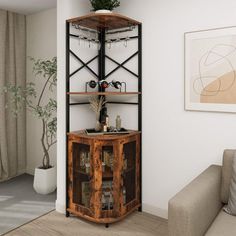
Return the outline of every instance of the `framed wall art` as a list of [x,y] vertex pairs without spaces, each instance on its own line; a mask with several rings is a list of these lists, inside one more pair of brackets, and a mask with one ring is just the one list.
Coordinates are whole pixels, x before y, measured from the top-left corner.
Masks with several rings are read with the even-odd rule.
[[236,27],[225,27],[227,28],[222,28],[198,31],[190,32],[185,33],[185,109],[188,110],[205,111],[228,112],[236,112]]

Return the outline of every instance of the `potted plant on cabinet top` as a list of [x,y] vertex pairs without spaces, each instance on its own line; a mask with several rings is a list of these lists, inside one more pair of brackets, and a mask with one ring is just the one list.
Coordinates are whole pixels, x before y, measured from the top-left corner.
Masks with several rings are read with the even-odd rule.
[[120,6],[120,1],[116,0],[90,0],[90,2],[93,8],[92,10],[96,12],[94,13],[111,13],[112,10]]
[[[25,106],[31,112],[41,121],[42,125],[41,143],[43,151],[43,157],[41,166],[35,169],[34,182],[33,186],[36,192],[42,194],[47,194],[55,191],[56,187],[56,167],[51,165],[50,160],[50,156],[49,151],[56,142],[57,120],[56,116],[57,104],[56,100],[52,98],[48,97],[49,94],[48,91],[52,92],[56,86],[57,82],[57,61],[56,56],[50,60],[36,60],[32,58],[31,59],[33,62],[33,70],[35,77],[39,77],[44,80],[43,87],[38,96],[35,86],[35,84],[31,82],[26,84],[26,87],[12,85],[10,84],[4,87],[4,92],[10,94],[10,99],[9,103],[12,103],[14,108],[12,111],[15,115],[18,115],[20,110]],[[47,92],[47,97],[45,96]]]

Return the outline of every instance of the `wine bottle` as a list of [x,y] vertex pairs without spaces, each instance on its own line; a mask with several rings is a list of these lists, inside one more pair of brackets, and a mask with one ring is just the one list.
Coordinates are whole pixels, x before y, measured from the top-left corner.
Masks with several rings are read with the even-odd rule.
[[109,117],[107,113],[107,109],[105,106],[103,109],[103,117],[102,118],[103,128],[104,126],[103,131],[106,132],[107,132],[109,128]]

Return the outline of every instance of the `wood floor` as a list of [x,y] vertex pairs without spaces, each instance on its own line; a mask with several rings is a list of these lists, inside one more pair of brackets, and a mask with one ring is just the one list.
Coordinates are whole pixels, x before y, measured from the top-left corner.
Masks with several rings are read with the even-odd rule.
[[27,224],[5,235],[8,236],[155,236],[167,236],[167,221],[163,219],[144,213],[135,212],[122,221],[111,225],[109,228],[105,228],[104,225],[100,225],[92,223],[73,217],[66,218],[65,216],[54,211]]

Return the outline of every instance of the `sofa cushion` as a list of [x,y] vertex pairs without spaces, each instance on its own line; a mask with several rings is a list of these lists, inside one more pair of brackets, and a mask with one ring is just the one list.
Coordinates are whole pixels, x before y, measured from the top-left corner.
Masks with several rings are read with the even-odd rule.
[[232,167],[233,159],[235,151],[236,150],[231,150],[227,149],[229,150],[225,150],[223,156],[222,174],[222,178],[221,195],[221,201],[226,204],[228,203],[229,195],[230,184],[232,175]]
[[226,213],[225,213],[222,209],[206,233],[205,236],[231,236],[236,235],[236,217],[234,216],[232,216]]
[[234,155],[233,161],[232,176],[230,186],[229,198],[228,205],[225,206],[224,209],[226,212],[227,213],[236,216],[236,152]]

